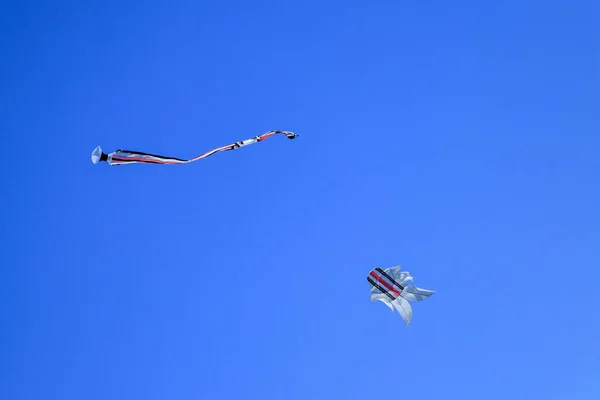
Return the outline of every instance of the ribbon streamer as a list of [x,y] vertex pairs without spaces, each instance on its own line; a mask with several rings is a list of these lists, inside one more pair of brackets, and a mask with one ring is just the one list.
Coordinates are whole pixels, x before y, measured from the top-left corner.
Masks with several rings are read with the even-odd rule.
[[100,146],[96,147],[92,153],[91,158],[93,163],[106,162],[111,166],[137,163],[158,164],[187,164],[207,157],[220,152],[234,150],[252,144],[260,142],[273,135],[282,134],[291,139],[295,139],[298,135],[289,131],[280,131],[270,131],[258,136],[242,141],[237,142],[211,150],[190,159],[183,159],[161,155],[129,150],[117,150],[111,153],[104,153]]

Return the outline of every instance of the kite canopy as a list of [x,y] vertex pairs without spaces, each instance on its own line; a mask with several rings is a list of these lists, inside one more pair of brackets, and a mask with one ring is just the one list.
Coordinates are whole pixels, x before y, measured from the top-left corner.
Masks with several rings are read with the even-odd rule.
[[99,163],[104,157],[102,157],[106,155],[104,154],[100,146],[97,146],[94,150],[91,155],[92,162],[95,164]]
[[370,271],[367,277],[370,287],[370,301],[381,301],[393,311],[394,309],[400,313],[407,326],[409,326],[413,316],[412,307],[409,301],[421,301],[429,297],[436,292],[419,288],[408,282],[414,280],[408,271],[404,273],[400,271],[401,267],[398,266],[385,269],[379,268],[375,268]]

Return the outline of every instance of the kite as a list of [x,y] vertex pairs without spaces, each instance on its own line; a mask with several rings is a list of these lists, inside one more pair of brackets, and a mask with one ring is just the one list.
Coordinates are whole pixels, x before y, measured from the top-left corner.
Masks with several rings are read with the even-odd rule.
[[187,164],[202,159],[219,152],[233,150],[248,145],[260,142],[271,136],[278,134],[282,134],[291,140],[299,136],[293,132],[274,130],[246,140],[237,142],[211,150],[190,159],[183,159],[154,154],[128,150],[118,150],[108,154],[104,153],[100,146],[96,147],[92,153],[91,158],[93,163],[107,162],[110,166],[136,163],[159,164]]
[[409,272],[400,272],[401,267],[398,266],[385,269],[379,268],[375,268],[369,272],[367,279],[370,285],[370,298],[371,302],[378,300],[387,305],[392,311],[396,309],[404,320],[407,326],[409,326],[412,318],[412,307],[409,301],[420,301],[425,299],[432,295],[434,291],[419,288],[408,282],[414,282],[414,279]]

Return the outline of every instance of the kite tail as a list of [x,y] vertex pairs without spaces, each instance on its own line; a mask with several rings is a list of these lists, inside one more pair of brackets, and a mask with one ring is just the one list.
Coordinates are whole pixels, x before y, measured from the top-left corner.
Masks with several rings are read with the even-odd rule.
[[252,144],[260,142],[271,136],[278,134],[283,134],[289,139],[295,139],[298,135],[289,131],[270,131],[261,135],[245,140],[237,142],[211,150],[190,159],[183,159],[161,155],[129,150],[123,150],[119,149],[112,153],[104,153],[100,146],[96,147],[92,153],[91,158],[93,163],[106,162],[110,165],[119,165],[136,163],[157,164],[187,164],[207,157],[220,152],[234,150]]

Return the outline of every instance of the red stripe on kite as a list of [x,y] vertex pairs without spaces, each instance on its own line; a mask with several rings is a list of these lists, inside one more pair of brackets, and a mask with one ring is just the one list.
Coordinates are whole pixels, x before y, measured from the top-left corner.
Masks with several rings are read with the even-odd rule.
[[397,290],[380,276],[378,275],[373,271],[371,271],[370,274],[373,277],[378,281],[384,285],[389,291],[393,292],[396,296],[400,296],[400,292]]

